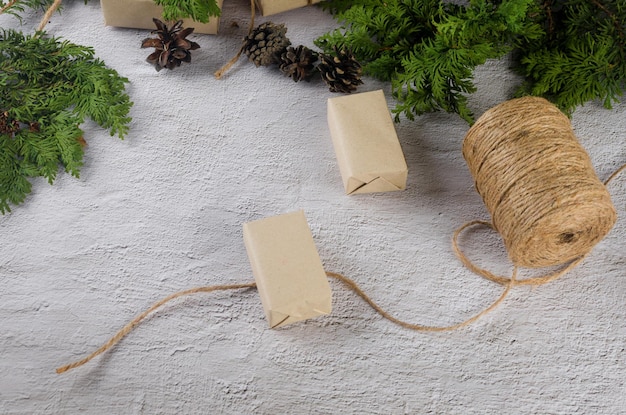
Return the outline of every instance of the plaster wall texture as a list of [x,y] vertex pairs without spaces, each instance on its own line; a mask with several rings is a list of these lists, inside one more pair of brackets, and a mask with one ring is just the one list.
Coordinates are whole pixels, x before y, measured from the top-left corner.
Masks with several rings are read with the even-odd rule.
[[[483,309],[499,296],[502,288],[471,273],[454,256],[449,239],[453,231],[468,220],[489,219],[459,150],[468,126],[453,114],[431,114],[395,125],[410,169],[406,191],[356,196],[345,196],[326,122],[326,100],[334,96],[319,82],[297,84],[272,69],[258,68],[242,59],[220,82],[212,75],[237,49],[248,25],[248,2],[228,0],[224,6],[220,35],[191,35],[202,47],[193,53],[193,62],[174,71],[157,72],[143,60],[149,52],[138,47],[149,31],[103,27],[99,3],[69,2],[46,28],[51,34],[95,48],[97,55],[131,81],[128,89],[133,101],[131,134],[122,142],[89,122],[83,126],[88,144],[80,180],[61,173],[53,186],[38,178],[27,201],[0,219],[0,413],[5,414],[585,414],[626,414],[626,251],[622,243],[626,232],[626,180],[620,178],[609,187],[621,219],[579,268],[550,284],[533,289],[518,286],[500,307],[469,327],[447,333],[416,333],[387,322],[338,282],[332,280],[333,314],[274,330],[268,329],[256,290],[200,294],[177,300],[152,315],[117,346],[85,366],[62,375],[55,374],[55,368],[87,355],[153,302],[177,291],[195,286],[249,282],[252,278],[242,238],[242,223],[304,208],[325,269],[352,277],[377,302],[398,318],[422,324],[445,325],[461,321]],[[607,110],[592,102],[576,111],[571,122],[603,180],[626,160],[626,105]],[[506,60],[484,64],[475,74],[479,91],[470,98],[476,115],[508,98],[519,80],[507,70]],[[314,38],[338,26],[323,10],[310,7],[256,20],[286,23],[291,42],[311,46]],[[507,274],[512,270],[498,237],[488,232],[475,232],[463,242],[470,257],[492,271]],[[361,92],[383,88],[392,108],[389,85],[366,78]],[[32,15],[21,29],[32,30],[40,16]],[[1,27],[17,27],[18,23],[2,15]]]

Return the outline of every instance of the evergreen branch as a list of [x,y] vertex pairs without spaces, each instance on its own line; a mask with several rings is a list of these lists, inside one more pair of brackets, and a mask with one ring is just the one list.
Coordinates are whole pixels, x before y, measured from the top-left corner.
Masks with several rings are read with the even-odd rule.
[[606,14],[612,20],[621,42],[618,42],[618,45],[623,53],[625,47],[626,41],[626,37],[623,30],[622,25],[625,23],[620,23],[617,16],[598,0],[591,0],[594,5],[606,13]]
[[619,99],[626,87],[626,8],[622,0],[470,0],[461,4],[438,0],[327,0],[323,6],[334,14],[343,27],[319,37],[315,42],[322,50],[331,50],[335,47],[351,49],[361,63],[365,73],[379,79],[391,81],[392,93],[397,98],[396,121],[402,113],[409,119],[426,112],[442,110],[457,113],[471,124],[473,117],[466,97],[475,91],[472,79],[474,70],[489,59],[498,59],[509,53],[515,58],[513,68],[527,78],[516,95],[530,94],[545,96],[568,113],[589,100],[599,99],[608,108]]
[[436,0],[369,0],[361,2],[338,14],[337,18],[347,24],[343,28],[320,37],[315,43],[324,50],[335,45],[351,48],[364,67],[364,72],[377,78],[391,81],[393,94],[400,102],[395,109],[397,121],[399,114],[404,113],[408,118],[428,112],[441,110],[457,113],[469,123],[473,123],[473,116],[467,105],[466,95],[475,91],[472,79],[473,70],[488,59],[499,58],[513,49],[518,37],[534,38],[541,35],[540,28],[526,17],[534,7],[534,0],[473,0],[465,7]]
[[220,16],[221,10],[216,0],[154,0],[155,3],[163,8],[163,19],[167,21],[175,21],[186,18],[190,18],[201,23],[207,23],[212,16]]
[[129,82],[94,56],[94,49],[47,37],[41,31],[30,37],[14,30],[0,31],[0,97],[0,174],[0,213],[10,212],[10,205],[21,203],[31,189],[28,178],[43,175],[52,185],[60,165],[73,176],[78,177],[83,155],[83,133],[79,126],[88,118],[121,138],[128,132],[130,100],[125,91],[125,84]]
[[616,11],[612,11],[608,1],[592,0],[560,0],[555,6],[553,17],[555,29],[552,34],[533,42],[528,42],[521,45],[518,52],[519,59],[515,69],[527,78],[517,92],[517,96],[528,94],[543,96],[552,101],[566,113],[571,114],[576,107],[593,100],[600,100],[606,108],[612,108],[613,103],[618,102],[626,87],[626,54],[624,48],[624,32],[623,28],[626,23],[626,9],[619,6],[617,1],[612,3]]
[[4,1],[0,2],[0,15],[5,13],[12,15],[17,18],[21,21],[22,19],[21,14],[27,9],[36,9],[45,10],[52,4],[54,0],[10,0],[5,3]]
[[6,4],[1,7],[0,10],[0,14],[2,14],[8,9],[14,6],[17,1],[18,0],[13,0],[11,1],[10,1]]
[[612,63],[616,61],[618,48],[614,41],[607,38],[601,43],[590,34],[588,34],[581,39],[583,43],[570,45],[567,49],[559,51],[544,49],[532,52],[520,60],[528,80],[519,92],[547,97],[567,113],[572,113],[576,107],[594,99],[600,99],[605,107],[611,109],[613,102],[617,102],[624,88],[624,79],[626,79],[626,71]]

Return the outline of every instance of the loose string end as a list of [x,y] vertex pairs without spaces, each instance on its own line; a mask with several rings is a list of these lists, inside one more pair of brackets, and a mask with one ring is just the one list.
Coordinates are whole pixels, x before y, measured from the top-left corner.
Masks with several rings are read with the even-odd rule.
[[616,177],[621,173],[626,170],[626,164],[624,164],[611,174],[607,180],[606,179],[604,183],[605,187],[607,185]]
[[217,71],[214,74],[215,78],[219,80],[238,60],[243,52],[243,46],[242,46],[236,55],[232,58],[223,66]]
[[[244,43],[239,50],[236,55],[232,58],[224,65],[220,69],[213,74],[217,80],[221,79],[226,72],[237,62],[244,50],[245,40]],[[255,0],[251,0],[250,4],[251,10],[251,14],[249,26],[247,35],[251,34],[254,28],[256,11]]]
[[149,308],[127,324],[112,337],[103,345],[95,351],[86,357],[82,359],[56,369],[56,373],[59,374],[66,372],[74,368],[84,365],[99,355],[110,349],[118,343],[138,325],[144,319],[153,312],[165,304],[177,298],[201,292],[207,293],[215,291],[231,290],[249,288],[255,288],[257,283],[251,282],[251,283],[197,287],[172,294],[156,302]]

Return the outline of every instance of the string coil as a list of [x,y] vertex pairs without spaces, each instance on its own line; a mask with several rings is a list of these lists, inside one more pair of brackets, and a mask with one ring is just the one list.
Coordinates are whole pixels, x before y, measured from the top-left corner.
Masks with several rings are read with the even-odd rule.
[[611,229],[618,218],[605,185],[598,179],[588,155],[576,138],[569,119],[555,106],[541,97],[525,97],[507,101],[486,111],[469,130],[463,142],[463,154],[475,182],[476,189],[481,196],[492,218],[492,226],[502,237],[510,259],[516,266],[533,268],[559,265],[585,256]]

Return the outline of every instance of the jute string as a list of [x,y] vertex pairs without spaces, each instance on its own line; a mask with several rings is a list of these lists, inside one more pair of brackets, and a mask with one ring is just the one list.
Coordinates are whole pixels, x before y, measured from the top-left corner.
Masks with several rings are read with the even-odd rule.
[[256,287],[256,283],[252,283],[198,287],[178,292],[170,295],[158,301],[126,325],[108,341],[95,351],[83,359],[56,369],[56,373],[62,373],[79,366],[81,366],[109,349],[119,342],[124,337],[133,330],[136,326],[153,312],[165,304],[175,299],[186,296],[202,292],[207,293],[216,291],[231,290]]
[[[541,285],[560,277],[578,265],[592,249],[610,230],[616,220],[616,213],[605,186],[626,169],[626,164],[620,167],[603,183],[597,178],[587,154],[575,137],[569,121],[558,109],[544,99],[528,97],[508,101],[487,111],[468,132],[463,142],[463,153],[475,182],[476,187],[492,217],[492,221],[470,221],[456,230],[452,238],[453,250],[465,266],[478,275],[504,286],[504,291],[489,307],[465,321],[449,326],[428,326],[406,322],[391,315],[370,298],[353,280],[339,273],[326,272],[327,276],[338,280],[358,295],[381,316],[402,327],[412,330],[427,332],[437,332],[454,330],[471,324],[499,306],[515,285]],[[488,227],[498,232],[502,237],[508,254],[514,266],[511,276],[499,276],[471,262],[459,247],[459,237],[465,230],[477,226]],[[57,369],[58,374],[83,365],[114,346],[148,316],[166,303],[181,297],[202,292],[256,288],[256,283],[221,285],[194,288],[173,294],[157,302],[125,326],[106,343],[85,358]],[[519,267],[540,267],[562,265],[561,269],[544,276],[518,280]]]
[[[44,14],[37,28],[38,33],[39,32],[43,31],[45,27],[54,13],[60,6],[62,2],[62,0],[55,0],[48,8]],[[8,4],[12,4],[11,2]]]
[[[87,363],[99,355],[110,349],[118,343],[147,317],[152,313],[167,303],[178,298],[199,293],[207,293],[215,291],[234,290],[252,288],[256,288],[256,283],[253,282],[245,284],[222,285],[198,287],[178,292],[162,299],[152,305],[152,306],[128,323],[104,344],[89,355],[82,359],[67,365],[57,368],[56,372],[60,374]],[[453,330],[468,325],[477,320],[495,308],[504,300],[515,280],[515,274],[511,279],[504,292],[492,305],[473,317],[461,323],[446,327],[426,326],[405,322],[392,316],[371,299],[353,280],[339,273],[326,272],[327,276],[334,278],[340,281],[357,294],[380,315],[396,324],[408,329],[419,331],[428,331],[432,332]]]
[[[224,65],[220,69],[214,73],[215,79],[221,79],[224,74],[237,62],[244,50],[245,42],[244,39],[240,48],[236,54]],[[255,8],[255,0],[251,0],[250,4],[251,8],[251,14],[250,21],[247,34],[249,35],[254,30],[256,9]]]

